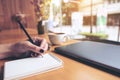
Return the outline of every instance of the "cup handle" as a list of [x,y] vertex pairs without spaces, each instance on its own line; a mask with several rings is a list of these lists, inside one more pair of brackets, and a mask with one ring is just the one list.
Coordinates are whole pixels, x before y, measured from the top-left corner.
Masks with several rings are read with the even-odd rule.
[[65,35],[63,39],[63,42],[65,42],[69,40],[71,38],[69,36]]

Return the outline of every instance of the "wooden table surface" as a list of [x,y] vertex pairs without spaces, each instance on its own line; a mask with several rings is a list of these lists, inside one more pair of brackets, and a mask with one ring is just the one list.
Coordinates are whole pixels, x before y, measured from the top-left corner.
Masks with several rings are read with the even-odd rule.
[[[116,76],[106,72],[93,67],[87,65],[80,62],[75,61],[71,59],[58,54],[57,54],[53,51],[56,46],[52,46],[52,48],[50,52],[51,53],[56,56],[60,58],[62,61],[63,59],[64,64],[62,68],[48,72],[47,73],[39,74],[32,76],[22,79],[23,80],[120,80],[120,77]],[[7,35],[5,38],[5,36],[1,37],[3,36],[1,35],[6,35],[6,32],[0,32],[0,38],[1,36],[0,44],[5,43],[13,42],[16,41],[25,40],[26,38],[25,36],[21,35],[17,36],[16,38],[16,36],[8,37],[7,39]],[[0,60],[0,72],[1,76],[0,80],[2,80],[3,74],[4,70],[3,72],[4,64],[5,62],[9,60]],[[77,42],[78,41],[72,40],[70,40],[66,42],[61,45],[65,45]],[[33,34],[34,30],[31,31],[30,29],[30,33],[32,32],[32,34],[30,35],[34,36],[38,36],[36,32],[35,34],[34,32]],[[14,32],[12,31],[9,32],[12,34],[13,35]],[[44,35],[39,35],[39,36],[44,37]],[[22,32],[20,31],[19,31],[20,33]],[[6,31],[8,32],[10,31]],[[18,35],[17,33],[16,35]]]

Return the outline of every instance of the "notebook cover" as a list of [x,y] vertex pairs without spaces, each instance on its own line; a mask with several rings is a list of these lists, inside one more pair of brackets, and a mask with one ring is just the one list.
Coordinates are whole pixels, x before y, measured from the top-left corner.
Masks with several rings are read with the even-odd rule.
[[93,65],[93,66],[101,68],[105,70],[105,69],[119,76],[120,76],[120,61],[119,63],[120,59],[120,46],[118,45],[111,44],[98,42],[90,41],[84,41],[80,42],[64,46],[58,47],[55,48],[55,52],[59,54],[61,54],[68,57],[73,59],[79,61],[83,62],[89,65]]

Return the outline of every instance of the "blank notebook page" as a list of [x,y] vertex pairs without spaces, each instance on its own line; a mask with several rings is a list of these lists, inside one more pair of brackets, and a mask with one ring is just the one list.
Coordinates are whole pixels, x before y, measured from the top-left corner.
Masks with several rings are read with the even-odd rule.
[[45,72],[49,70],[59,68],[61,65],[62,67],[62,61],[56,57],[50,54],[47,54],[43,55],[43,59],[42,57],[28,58],[16,60],[6,62],[5,64],[4,71],[4,80],[19,79],[17,78],[25,77],[29,75],[34,75],[36,73]]

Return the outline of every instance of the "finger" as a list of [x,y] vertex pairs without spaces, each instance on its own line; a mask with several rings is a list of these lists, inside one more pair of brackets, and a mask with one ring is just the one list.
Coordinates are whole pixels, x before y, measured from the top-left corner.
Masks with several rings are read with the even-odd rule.
[[48,44],[46,43],[43,48],[46,52],[48,49]]
[[40,41],[44,40],[42,39],[44,38],[37,37],[32,38],[37,41],[39,40]]
[[44,38],[41,42],[40,47],[43,48],[47,45],[45,44],[47,44],[45,39]]
[[36,37],[32,38],[33,42],[35,43],[36,39]]
[[43,39],[44,38],[34,37],[33,40],[34,44],[35,42],[39,42],[39,45],[40,43]]
[[[37,37],[35,37],[33,38],[36,44],[34,45],[35,44],[30,44],[29,47],[32,51],[36,52],[37,50],[37,54],[39,51],[39,53],[43,53],[47,50],[48,46],[48,44],[47,44],[45,39]],[[38,46],[38,44],[39,44],[39,45]],[[37,45],[37,46],[36,47],[36,45]]]
[[34,52],[42,54],[41,53],[40,51],[42,48],[35,45],[31,43],[27,44],[27,46],[29,47],[27,47],[28,49],[29,50],[33,51]]
[[43,55],[39,53],[30,53],[32,54],[29,56],[34,57],[42,56],[43,58]]

